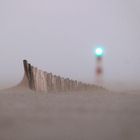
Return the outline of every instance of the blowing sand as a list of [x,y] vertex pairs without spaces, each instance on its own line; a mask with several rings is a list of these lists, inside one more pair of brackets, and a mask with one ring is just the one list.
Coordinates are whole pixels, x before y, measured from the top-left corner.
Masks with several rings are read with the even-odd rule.
[[28,89],[19,87],[11,89],[0,91],[0,140],[140,140],[140,96],[137,92],[133,93],[118,93],[100,90],[96,90],[91,92],[84,92],[62,93],[36,93]]

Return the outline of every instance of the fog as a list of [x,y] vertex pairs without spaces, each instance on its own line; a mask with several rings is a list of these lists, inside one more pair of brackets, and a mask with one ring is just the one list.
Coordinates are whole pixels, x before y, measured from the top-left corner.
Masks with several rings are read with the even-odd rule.
[[95,45],[102,45],[105,49],[105,54],[103,59],[104,73],[104,84],[108,85],[123,86],[140,86],[140,73],[139,75],[140,67],[139,61],[140,59],[140,7],[140,0],[64,0],[1,0],[0,3],[0,78],[0,88],[11,86],[16,84],[23,78],[23,71],[22,60],[26,59],[34,65],[41,69],[61,76],[68,77],[90,83],[95,82],[95,66],[96,60],[92,50],[97,46]]

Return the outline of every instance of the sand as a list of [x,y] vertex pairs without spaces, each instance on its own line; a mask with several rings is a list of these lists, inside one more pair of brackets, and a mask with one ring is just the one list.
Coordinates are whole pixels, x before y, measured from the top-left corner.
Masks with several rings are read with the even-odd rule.
[[78,92],[66,93],[36,93],[28,89],[19,87],[6,90],[1,90],[0,93],[0,140],[140,140],[140,95],[138,92],[130,93],[120,93],[108,91],[100,90]]

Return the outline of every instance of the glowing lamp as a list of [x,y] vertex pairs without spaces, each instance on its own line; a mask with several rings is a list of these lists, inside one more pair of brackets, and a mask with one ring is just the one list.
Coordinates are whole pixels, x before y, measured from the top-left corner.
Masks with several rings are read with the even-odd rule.
[[95,49],[95,53],[96,57],[102,57],[104,53],[104,51],[102,47],[98,47]]

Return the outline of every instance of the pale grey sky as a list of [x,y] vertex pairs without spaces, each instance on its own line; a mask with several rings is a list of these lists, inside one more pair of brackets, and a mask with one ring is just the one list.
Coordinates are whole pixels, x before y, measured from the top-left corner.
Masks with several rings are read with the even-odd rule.
[[0,0],[0,78],[0,87],[9,86],[16,84],[22,79],[23,74],[22,59],[27,59],[36,66],[42,69],[65,77],[69,77],[87,82],[93,82],[94,80],[95,58],[92,53],[92,49],[97,45],[103,45],[105,49],[104,66],[104,79],[107,83],[112,81],[125,83],[127,81],[135,82],[140,81],[140,66],[139,62],[140,58],[140,0]]

